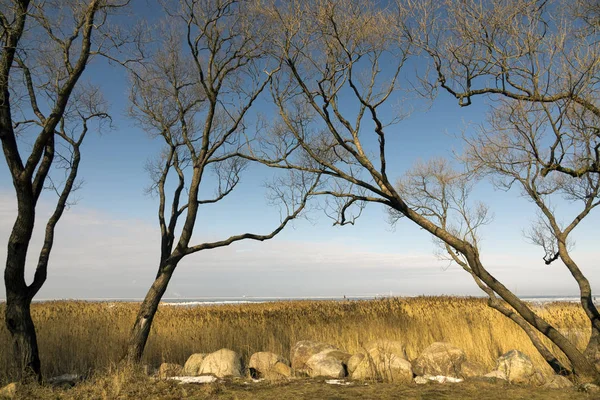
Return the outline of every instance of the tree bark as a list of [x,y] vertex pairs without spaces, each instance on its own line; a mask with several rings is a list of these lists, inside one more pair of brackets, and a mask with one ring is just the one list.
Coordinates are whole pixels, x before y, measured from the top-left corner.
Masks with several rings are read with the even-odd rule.
[[7,297],[7,303],[5,315],[6,319],[6,324],[11,334],[16,357],[18,357],[20,379],[23,380],[33,379],[39,381],[41,380],[41,371],[39,355],[38,351],[37,338],[33,321],[31,317],[30,310],[31,299],[27,297],[17,297],[12,295]]
[[5,315],[6,326],[11,334],[15,351],[19,361],[19,373],[22,379],[29,375],[41,380],[40,363],[35,329],[30,312],[30,306],[32,298],[30,290],[26,283],[24,274],[27,252],[34,226],[35,214],[35,203],[33,194],[27,185],[22,185],[17,192],[18,213],[8,242],[6,266],[4,276],[7,300]]
[[480,279],[509,304],[520,315],[531,325],[554,343],[565,355],[571,363],[574,373],[579,381],[584,382],[600,381],[600,375],[591,361],[572,343],[550,324],[536,314],[521,300],[500,282],[493,277],[483,266],[480,261],[476,252],[468,251],[466,255],[470,266],[471,265],[474,272]]
[[570,255],[567,249],[565,238],[560,238],[559,243],[559,255],[561,259],[571,273],[573,277],[576,281],[580,290],[580,303],[583,309],[590,321],[591,329],[591,334],[590,339],[584,353],[587,358],[594,364],[600,350],[600,314],[593,301],[593,297],[590,282],[584,275]]
[[140,307],[133,327],[130,333],[126,352],[123,360],[129,363],[136,364],[140,362],[147,342],[151,326],[160,301],[165,292],[169,282],[172,276],[176,265],[167,265],[159,270],[155,280],[151,286]]

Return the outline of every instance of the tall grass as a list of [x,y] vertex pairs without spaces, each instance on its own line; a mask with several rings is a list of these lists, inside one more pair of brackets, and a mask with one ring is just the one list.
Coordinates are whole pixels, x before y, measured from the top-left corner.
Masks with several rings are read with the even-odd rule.
[[[483,299],[444,297],[419,297],[415,298],[396,298],[366,301],[297,301],[251,304],[184,307],[169,305],[161,305],[155,319],[143,362],[155,367],[162,362],[184,363],[187,357],[194,352],[211,352],[224,347],[238,351],[247,360],[252,353],[258,351],[270,351],[287,356],[295,342],[308,339],[331,343],[351,353],[358,351],[369,341],[380,337],[405,342],[409,359],[415,358],[426,347],[434,341],[446,341],[464,349],[469,359],[483,363],[491,370],[497,357],[510,349],[518,349],[529,355],[545,373],[551,372],[533,347],[527,337],[514,323],[488,307]],[[102,370],[117,362],[123,353],[128,333],[138,307],[137,303],[117,303],[70,301],[33,303],[32,312],[37,329],[43,372],[48,376],[70,373],[89,373]],[[537,311],[583,349],[589,336],[589,328],[584,314],[576,304],[554,303],[536,307]],[[0,383],[10,381],[15,373],[9,334],[4,325],[4,304],[0,304]]]

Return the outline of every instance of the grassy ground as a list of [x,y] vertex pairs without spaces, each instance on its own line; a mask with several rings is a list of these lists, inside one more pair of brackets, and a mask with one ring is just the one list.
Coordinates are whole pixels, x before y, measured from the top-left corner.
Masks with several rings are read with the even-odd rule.
[[301,379],[280,383],[269,383],[265,382],[255,383],[241,381],[199,385],[187,384],[182,385],[169,381],[152,381],[148,379],[122,380],[117,376],[101,378],[88,383],[84,383],[71,389],[55,389],[32,386],[20,388],[17,399],[62,399],[66,400],[93,399],[158,399],[162,400],[191,399],[271,400],[276,399],[296,400],[303,399],[412,399],[485,400],[490,399],[517,400],[570,400],[597,399],[599,395],[579,392],[574,389],[564,390],[534,388],[522,386],[475,381],[456,384],[449,384],[405,385],[382,383],[363,384],[359,383],[347,386],[329,385],[318,379]]
[[[189,355],[195,352],[210,352],[223,348],[229,348],[242,354],[245,361],[255,351],[270,351],[289,357],[290,348],[298,341],[307,339],[327,342],[353,353],[369,341],[378,338],[400,340],[406,344],[409,359],[414,359],[426,347],[434,341],[447,341],[464,349],[469,360],[481,362],[492,371],[497,356],[511,349],[518,349],[529,355],[540,369],[547,373],[551,372],[532,346],[528,338],[514,323],[488,307],[482,299],[442,297],[421,297],[405,299],[397,298],[368,301],[303,301],[250,304],[188,307],[162,305],[155,319],[143,362],[155,368],[163,362],[174,362],[183,364]],[[134,303],[110,303],[65,301],[33,304],[32,313],[37,329],[44,376],[54,376],[66,373],[89,374],[105,370],[119,361],[138,306]],[[585,344],[590,332],[584,314],[576,304],[555,303],[536,310],[582,348]],[[10,337],[4,325],[4,304],[0,304],[0,384],[11,382],[15,376],[15,367],[10,349]]]

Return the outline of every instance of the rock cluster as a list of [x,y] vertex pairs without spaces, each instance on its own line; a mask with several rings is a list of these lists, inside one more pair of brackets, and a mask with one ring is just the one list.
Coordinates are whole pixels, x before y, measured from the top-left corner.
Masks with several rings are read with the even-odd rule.
[[165,378],[181,375],[191,377],[211,375],[217,378],[250,376],[254,379],[283,380],[296,376],[322,377],[333,379],[350,378],[356,380],[370,380],[425,384],[433,381],[442,383],[459,382],[469,378],[475,378],[506,381],[513,384],[543,385],[550,388],[565,388],[573,385],[566,377],[556,375],[546,378],[535,368],[528,356],[516,350],[512,350],[498,357],[495,369],[490,372],[482,364],[467,360],[465,352],[452,344],[444,342],[436,342],[425,348],[417,358],[409,362],[403,342],[393,340],[379,339],[367,343],[357,354],[351,354],[330,344],[316,341],[305,340],[297,342],[291,349],[289,361],[280,355],[270,352],[259,352],[252,354],[245,370],[240,355],[230,349],[222,349],[209,354],[197,353],[191,355],[183,367],[176,364],[162,364],[158,372],[158,377]]
[[[306,340],[297,342],[291,349],[290,360],[271,352],[258,352],[251,355],[245,369],[240,354],[228,349],[221,349],[212,353],[195,353],[188,358],[184,366],[170,363],[161,364],[156,375],[161,379],[176,379],[183,382],[198,383],[209,383],[225,377],[239,378],[245,376],[249,376],[254,379],[264,379],[274,381],[290,379],[295,376],[305,376],[330,378],[329,383],[343,384],[345,378],[393,382],[427,384],[431,382],[454,383],[470,378],[507,381],[512,384],[523,384],[558,389],[573,387],[573,383],[566,377],[557,375],[546,377],[536,369],[528,356],[517,350],[510,350],[498,358],[494,370],[490,372],[481,364],[467,360],[463,350],[449,343],[443,342],[436,342],[425,348],[417,358],[409,362],[403,342],[399,341],[380,339],[369,342],[357,354],[351,354],[328,343]],[[74,385],[82,378],[76,375],[63,375],[46,381],[54,385]],[[12,383],[0,389],[0,397],[13,398],[18,394],[18,383]],[[592,384],[582,384],[577,389],[588,392],[600,392],[600,388]]]

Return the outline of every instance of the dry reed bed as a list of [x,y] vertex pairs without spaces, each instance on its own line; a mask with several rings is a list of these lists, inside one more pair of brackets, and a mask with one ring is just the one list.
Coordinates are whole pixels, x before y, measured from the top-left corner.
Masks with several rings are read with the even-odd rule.
[[[224,347],[239,351],[246,359],[255,351],[270,351],[287,356],[295,341],[309,339],[327,342],[351,352],[356,352],[367,342],[376,338],[386,338],[406,342],[409,359],[415,358],[419,352],[434,341],[448,341],[464,349],[469,359],[482,362],[491,369],[497,356],[513,348],[519,349],[527,354],[546,372],[550,372],[525,335],[514,323],[488,307],[483,299],[448,297],[418,297],[414,298],[397,298],[363,301],[289,301],[232,305],[195,306],[191,307],[163,305],[159,308],[145,353],[144,362],[153,366],[166,362],[183,363],[189,355],[195,352],[210,352]],[[103,370],[117,362],[122,354],[128,333],[137,310],[137,303],[118,303],[71,301],[57,301],[32,304],[32,314],[38,330],[38,338],[43,371],[48,376],[70,373],[89,373]],[[553,303],[535,307],[535,309],[582,348],[589,336],[589,329],[585,316],[577,304]],[[14,373],[14,365],[11,356],[9,334],[4,325],[4,304],[0,304],[0,383],[10,381]]]

